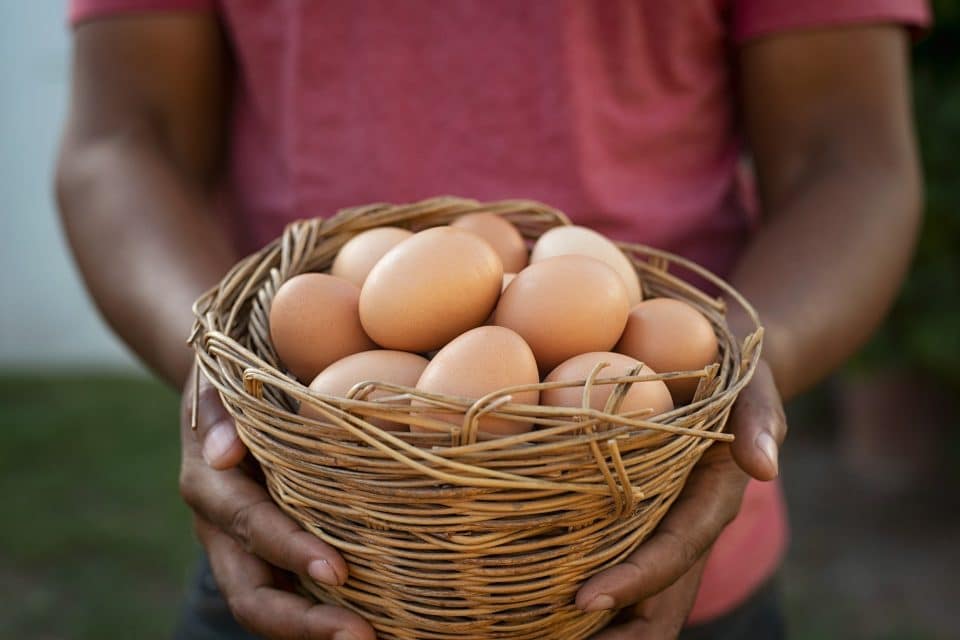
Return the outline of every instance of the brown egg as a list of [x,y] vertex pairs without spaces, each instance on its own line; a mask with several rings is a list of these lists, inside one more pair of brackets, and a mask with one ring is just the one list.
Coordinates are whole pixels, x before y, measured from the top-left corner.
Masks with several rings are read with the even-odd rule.
[[[610,365],[599,372],[597,378],[611,378],[624,376],[641,362],[619,353],[603,352],[592,352],[576,356],[560,364],[546,377],[545,382],[585,380],[598,363],[604,362]],[[670,393],[664,383],[659,380],[632,383],[616,413],[623,414],[647,408],[653,409],[653,414],[639,417],[648,417],[669,411],[674,408]],[[570,407],[582,407],[584,386],[546,389],[541,392],[541,404],[545,406]],[[602,411],[615,388],[616,384],[592,385],[590,395],[590,408]],[[656,375],[652,369],[645,365],[638,375]]]
[[591,351],[608,351],[616,344],[625,325],[629,307],[626,289],[618,275],[604,263],[589,257],[570,255],[544,260],[531,265],[519,273],[502,294],[494,316],[494,324],[510,328],[520,334],[533,350],[541,371],[546,372],[572,356]]
[[[416,388],[430,393],[477,399],[495,391],[513,386],[539,383],[539,375],[535,359],[531,349],[518,334],[506,328],[492,326],[475,328],[454,339],[436,354],[422,374]],[[480,419],[479,430],[486,433],[505,435],[525,432],[531,428],[531,423],[487,416]],[[521,404],[537,404],[540,393],[535,389],[514,394],[511,402]],[[463,425],[464,414],[436,413],[429,416],[456,425]],[[411,431],[428,430],[411,425]]]
[[516,273],[528,265],[528,251],[523,237],[514,225],[502,217],[491,213],[471,213],[457,218],[451,226],[469,231],[481,237],[491,245],[500,257],[505,271]]
[[[371,350],[350,355],[335,362],[318,374],[310,384],[310,390],[332,396],[345,397],[354,386],[361,382],[374,381],[414,388],[429,362],[425,357],[401,351],[381,350]],[[372,418],[368,421],[382,429],[394,431],[407,431],[406,424],[394,422],[386,419]],[[371,401],[395,395],[395,392],[380,389],[367,394],[364,399]],[[308,404],[302,404],[300,414],[310,417],[323,418],[322,414]],[[390,401],[395,404],[409,404],[409,400]]]
[[[718,360],[718,341],[712,325],[698,310],[683,301],[667,298],[656,298],[642,302],[631,310],[624,333],[615,350],[639,360],[661,373],[699,369]],[[693,397],[699,382],[698,378],[670,380],[666,382],[677,404],[689,402]]]
[[335,276],[343,278],[361,287],[375,264],[391,249],[402,241],[414,235],[411,231],[395,227],[379,227],[362,232],[352,238],[343,245],[333,262],[330,273]]
[[564,255],[583,255],[597,259],[607,264],[620,275],[627,290],[629,302],[632,307],[642,300],[641,287],[635,267],[621,250],[611,241],[602,235],[588,228],[579,226],[558,226],[544,233],[534,245],[530,258],[531,264],[553,257]]
[[424,352],[439,348],[460,334],[482,324],[496,304],[502,284],[503,269],[500,259],[488,243],[472,233],[447,226],[428,229],[420,232],[391,249],[372,269],[361,291],[359,309],[362,325],[372,339],[385,348],[416,352]]
[[325,274],[307,273],[295,276],[281,285],[274,298],[269,313],[270,335],[274,346],[282,362],[297,378],[306,383],[333,362],[351,354],[376,348],[364,331],[359,320],[358,305],[360,289],[346,280]]

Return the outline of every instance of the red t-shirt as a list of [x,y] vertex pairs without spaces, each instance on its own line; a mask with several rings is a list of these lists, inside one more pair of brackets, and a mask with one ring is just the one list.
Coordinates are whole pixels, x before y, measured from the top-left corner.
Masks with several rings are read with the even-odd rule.
[[[162,10],[216,11],[220,16],[237,62],[230,145],[228,206],[244,250],[253,250],[279,234],[286,223],[297,218],[329,215],[341,207],[377,201],[407,202],[445,193],[487,200],[522,197],[540,200],[564,210],[574,220],[615,238],[643,242],[688,256],[721,275],[728,273],[751,234],[750,209],[738,178],[738,161],[743,152],[737,118],[732,60],[733,48],[747,41],[794,29],[874,22],[926,25],[930,17],[924,0],[565,0],[328,1],[212,0],[71,0],[71,20],[75,23],[104,16]],[[690,623],[704,622],[741,604],[779,566],[788,535],[780,483],[750,482],[739,517],[724,531],[711,553]]]

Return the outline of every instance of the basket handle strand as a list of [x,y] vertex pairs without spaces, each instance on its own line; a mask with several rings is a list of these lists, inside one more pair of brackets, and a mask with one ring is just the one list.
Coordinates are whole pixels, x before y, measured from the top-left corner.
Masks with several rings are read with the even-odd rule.
[[[313,408],[324,414],[325,418],[391,458],[444,483],[499,488],[531,489],[531,483],[535,488],[551,491],[585,493],[593,495],[603,495],[608,492],[603,488],[583,483],[549,481],[540,479],[533,480],[526,477],[458,462],[439,456],[408,443],[357,418],[348,412],[313,398]],[[262,398],[264,384],[275,383],[263,372],[250,367],[243,372],[244,390],[256,399]],[[469,478],[445,472],[418,461],[414,457],[419,458],[434,465],[469,474]],[[366,433],[372,429],[377,436]],[[291,384],[289,391],[295,389]]]

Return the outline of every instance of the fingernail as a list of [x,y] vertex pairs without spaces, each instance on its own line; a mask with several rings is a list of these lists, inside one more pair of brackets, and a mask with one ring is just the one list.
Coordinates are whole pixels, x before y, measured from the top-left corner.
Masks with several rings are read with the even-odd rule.
[[211,428],[204,441],[202,453],[204,459],[208,465],[212,465],[227,453],[234,444],[237,438],[235,430],[232,424],[226,420],[218,423]]
[[605,594],[601,594],[592,599],[582,610],[586,612],[592,612],[612,609],[615,604],[614,599],[610,596]]
[[758,448],[763,452],[770,462],[774,470],[775,475],[779,475],[778,454],[778,448],[774,439],[768,432],[761,432],[757,437],[755,443]]
[[341,630],[334,633],[333,640],[359,640],[358,636],[347,630]]
[[308,573],[314,580],[330,586],[340,586],[340,579],[329,562],[323,559],[319,559],[310,562],[307,568]]

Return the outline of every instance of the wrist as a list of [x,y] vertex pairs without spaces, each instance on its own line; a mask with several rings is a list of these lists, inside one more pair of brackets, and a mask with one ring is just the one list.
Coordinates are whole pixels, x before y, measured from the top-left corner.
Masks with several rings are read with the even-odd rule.
[[[766,362],[770,369],[776,386],[782,398],[786,399],[796,394],[794,357],[792,347],[792,331],[769,314],[763,314],[758,307],[759,323],[764,330],[761,351],[761,359]],[[734,336],[741,342],[757,328],[757,324],[747,311],[734,300],[727,299],[727,323]]]

